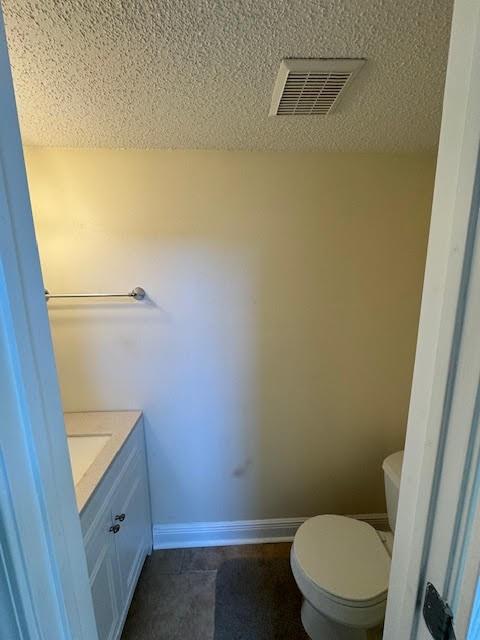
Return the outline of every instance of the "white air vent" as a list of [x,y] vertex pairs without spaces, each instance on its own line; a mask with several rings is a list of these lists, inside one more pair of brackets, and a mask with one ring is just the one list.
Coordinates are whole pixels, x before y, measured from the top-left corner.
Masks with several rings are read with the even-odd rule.
[[358,59],[287,59],[282,61],[274,88],[270,112],[270,116],[293,115],[325,115],[330,113],[337,104],[341,95],[354,76],[364,64],[364,60]]

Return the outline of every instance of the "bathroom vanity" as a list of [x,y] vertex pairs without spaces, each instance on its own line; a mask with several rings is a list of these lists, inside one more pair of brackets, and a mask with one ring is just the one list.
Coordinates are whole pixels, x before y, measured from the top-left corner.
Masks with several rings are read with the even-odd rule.
[[93,412],[64,414],[77,501],[85,547],[99,640],[117,640],[120,636],[144,560],[152,548],[152,533],[142,412],[122,411],[118,412]]

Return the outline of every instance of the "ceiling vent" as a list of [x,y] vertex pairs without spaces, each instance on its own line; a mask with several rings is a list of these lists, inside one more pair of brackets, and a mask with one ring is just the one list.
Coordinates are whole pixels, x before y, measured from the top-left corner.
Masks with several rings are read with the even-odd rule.
[[346,87],[363,65],[365,61],[360,59],[286,59],[281,62],[279,72],[275,83],[269,116],[296,115],[326,115],[332,112],[337,105]]

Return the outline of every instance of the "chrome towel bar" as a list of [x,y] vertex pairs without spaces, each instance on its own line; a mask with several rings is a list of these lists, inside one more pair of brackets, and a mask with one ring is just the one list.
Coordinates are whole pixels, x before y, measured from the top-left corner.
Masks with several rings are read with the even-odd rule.
[[53,294],[45,289],[45,296],[47,301],[51,299],[82,298],[123,298],[128,297],[139,301],[144,299],[146,294],[144,289],[140,287],[135,287],[133,290],[127,293],[67,293]]

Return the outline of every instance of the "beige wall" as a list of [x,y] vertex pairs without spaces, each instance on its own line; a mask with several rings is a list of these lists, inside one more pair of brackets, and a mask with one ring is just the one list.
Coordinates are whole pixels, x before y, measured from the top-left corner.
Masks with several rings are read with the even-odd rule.
[[304,154],[28,149],[26,159],[45,282],[52,291],[126,290],[141,284],[150,295],[150,303],[50,303],[50,315],[64,403],[66,410],[143,408],[146,418],[154,522],[212,521],[310,515],[323,512],[357,513],[384,511],[382,458],[402,446],[406,423],[433,182],[434,158],[428,155]]

